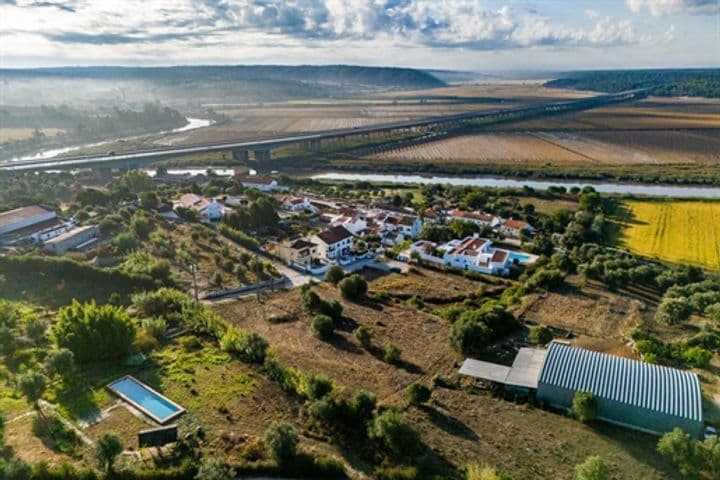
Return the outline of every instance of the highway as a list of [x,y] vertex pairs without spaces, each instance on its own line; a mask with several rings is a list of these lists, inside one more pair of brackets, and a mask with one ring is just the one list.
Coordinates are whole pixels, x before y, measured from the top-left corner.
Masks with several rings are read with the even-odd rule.
[[479,110],[454,114],[434,116],[406,121],[384,123],[363,127],[339,129],[259,140],[203,144],[173,147],[164,147],[148,150],[69,157],[0,162],[0,170],[11,171],[25,171],[57,169],[98,168],[139,168],[155,161],[183,155],[222,151],[245,152],[259,152],[268,155],[262,158],[269,159],[269,152],[274,149],[293,144],[319,145],[320,141],[352,136],[422,127],[429,127],[464,123],[469,121],[484,120],[489,122],[515,120],[540,115],[550,115],[564,112],[589,109],[613,103],[635,100],[645,95],[645,90],[633,90],[614,94],[607,94],[581,99],[539,103],[505,109]]

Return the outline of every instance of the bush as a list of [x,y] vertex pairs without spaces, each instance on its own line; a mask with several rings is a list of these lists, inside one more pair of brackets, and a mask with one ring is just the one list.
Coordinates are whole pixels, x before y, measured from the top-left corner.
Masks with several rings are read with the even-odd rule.
[[484,323],[462,316],[459,320],[453,324],[450,339],[451,346],[457,351],[465,355],[475,355],[483,352],[490,345],[491,331]]
[[99,465],[109,472],[113,470],[113,466],[116,459],[123,451],[123,446],[119,437],[111,432],[103,432],[97,440],[95,446],[95,457]]
[[218,459],[204,459],[194,480],[231,480],[235,478],[235,471],[222,461]]
[[589,456],[583,463],[578,465],[575,467],[574,480],[610,480],[610,469],[600,456]]
[[314,331],[316,335],[320,338],[325,340],[329,338],[333,335],[334,331],[334,322],[332,318],[326,315],[319,314],[314,317],[311,324]]
[[317,400],[311,403],[308,408],[308,412],[310,416],[326,425],[330,425],[334,422],[337,415],[337,407],[332,400],[323,399]]
[[402,352],[398,347],[393,344],[388,344],[384,351],[384,360],[388,363],[392,364],[396,364],[400,362]]
[[368,329],[362,326],[360,326],[354,331],[354,335],[363,348],[368,349],[371,347],[371,335]]
[[324,398],[332,392],[334,387],[332,380],[325,376],[321,375],[314,375],[308,380],[307,393],[308,398],[312,400],[319,400]]
[[380,480],[414,480],[420,478],[420,473],[417,467],[411,466],[395,466],[393,467],[389,467],[377,469],[375,473],[376,478]]
[[74,300],[71,305],[61,308],[58,313],[58,319],[53,329],[53,336],[57,346],[70,349],[79,362],[84,362],[122,358],[130,353],[136,333],[136,327],[129,315],[120,307],[109,305],[98,306],[94,301],[82,304]]
[[701,347],[697,346],[692,346],[683,351],[682,356],[683,360],[695,366],[700,367],[704,367],[708,366],[713,356],[713,352]]
[[179,342],[183,349],[187,351],[191,351],[196,350],[202,348],[202,344],[198,338],[194,335],[187,335],[189,336],[184,336],[180,338]]
[[325,274],[324,280],[328,282],[336,285],[345,277],[344,270],[340,266],[336,265],[331,265],[328,269]]
[[415,453],[419,450],[420,442],[420,437],[416,430],[410,426],[404,416],[396,410],[389,409],[376,416],[368,428],[368,436],[373,439],[377,439],[395,455],[399,457],[408,457]]
[[286,424],[274,424],[266,431],[265,440],[270,456],[280,465],[284,465],[295,457],[297,452],[297,446],[299,442],[299,437],[293,426]]
[[552,290],[562,286],[564,279],[563,274],[557,269],[548,269],[542,268],[535,271],[525,283],[525,288],[529,291],[540,289]]
[[553,339],[553,335],[552,330],[542,324],[541,326],[531,326],[529,330],[528,336],[528,340],[532,343],[542,345],[549,343]]
[[67,348],[53,349],[47,354],[44,360],[44,367],[48,375],[53,376],[57,375],[64,376],[73,372],[75,367],[74,360],[74,354]]
[[229,327],[220,339],[220,346],[222,350],[237,355],[244,361],[250,363],[263,364],[268,346],[267,341],[255,332],[249,333],[241,329],[234,327]]
[[669,324],[674,324],[688,319],[692,312],[692,308],[686,297],[665,297],[657,309],[656,316],[656,320]]
[[426,386],[420,383],[413,383],[409,388],[406,393],[406,398],[409,403],[414,405],[418,405],[423,404],[429,401],[431,397],[431,390]]
[[485,466],[483,467],[474,464],[467,467],[466,480],[512,480],[512,478],[509,474],[502,472],[498,472],[493,468]]
[[572,408],[571,410],[574,416],[579,420],[584,423],[594,420],[597,416],[597,402],[595,397],[591,392],[579,391],[574,394],[572,404]]
[[142,328],[146,331],[152,336],[158,340],[164,339],[167,329],[167,325],[165,319],[156,317],[154,318],[147,318],[142,321]]
[[130,227],[132,231],[138,238],[143,239],[147,239],[153,228],[147,216],[136,213],[133,217],[131,221]]
[[343,298],[352,301],[356,301],[365,296],[367,289],[367,282],[358,274],[354,274],[349,277],[345,278],[337,284]]
[[367,420],[371,418],[374,411],[377,405],[377,399],[375,395],[369,392],[361,390],[356,393],[351,402],[350,405],[351,414],[356,422],[354,422],[355,425],[362,424]]
[[118,252],[122,253],[126,253],[135,250],[139,247],[139,242],[137,237],[132,233],[128,232],[124,232],[117,235],[114,240]]

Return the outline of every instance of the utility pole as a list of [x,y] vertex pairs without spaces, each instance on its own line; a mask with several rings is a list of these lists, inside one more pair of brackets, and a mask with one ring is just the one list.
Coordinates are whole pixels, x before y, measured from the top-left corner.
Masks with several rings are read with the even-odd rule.
[[260,303],[261,293],[260,281],[261,282],[260,276],[260,272],[261,266],[259,260],[259,255],[256,251],[255,260],[255,269],[257,284],[256,292],[257,294],[257,299]]
[[197,266],[195,263],[191,264],[190,264],[189,268],[190,272],[192,275],[193,286],[195,301],[198,304],[199,300],[197,281],[196,275],[197,271]]

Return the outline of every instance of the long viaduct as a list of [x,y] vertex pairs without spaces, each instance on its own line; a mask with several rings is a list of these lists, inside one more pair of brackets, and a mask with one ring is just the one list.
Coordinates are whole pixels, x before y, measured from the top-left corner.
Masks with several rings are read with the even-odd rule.
[[220,151],[232,151],[235,159],[248,160],[251,152],[257,162],[264,162],[270,160],[272,150],[291,145],[297,145],[310,150],[319,150],[323,141],[334,140],[379,133],[393,134],[398,132],[423,131],[439,128],[455,129],[472,123],[482,122],[487,124],[519,120],[568,112],[591,109],[609,104],[636,100],[646,95],[645,90],[633,90],[612,94],[607,94],[581,99],[539,103],[505,109],[481,110],[403,121],[386,123],[363,127],[328,130],[314,133],[278,137],[270,139],[235,142],[211,143],[174,147],[165,147],[140,151],[114,152],[92,155],[34,160],[0,162],[0,170],[11,171],[34,171],[91,168],[104,169],[121,168],[119,169],[140,168],[157,161],[179,156]]

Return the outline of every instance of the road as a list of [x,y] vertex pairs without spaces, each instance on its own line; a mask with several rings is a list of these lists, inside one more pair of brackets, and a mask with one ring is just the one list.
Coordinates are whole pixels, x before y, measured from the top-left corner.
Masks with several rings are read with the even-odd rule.
[[110,153],[58,159],[11,161],[0,162],[0,170],[16,171],[33,170],[87,168],[137,168],[158,160],[183,155],[223,151],[257,151],[266,153],[273,149],[293,144],[319,142],[323,140],[343,137],[419,127],[437,126],[481,119],[492,121],[514,120],[540,115],[547,115],[594,108],[611,103],[634,100],[645,96],[644,90],[634,90],[625,92],[580,99],[540,103],[504,109],[480,110],[447,115],[434,116],[406,121],[392,122],[363,127],[336,129],[308,134],[287,136],[261,140],[204,144],[176,147],[166,147],[139,151],[119,153]]

